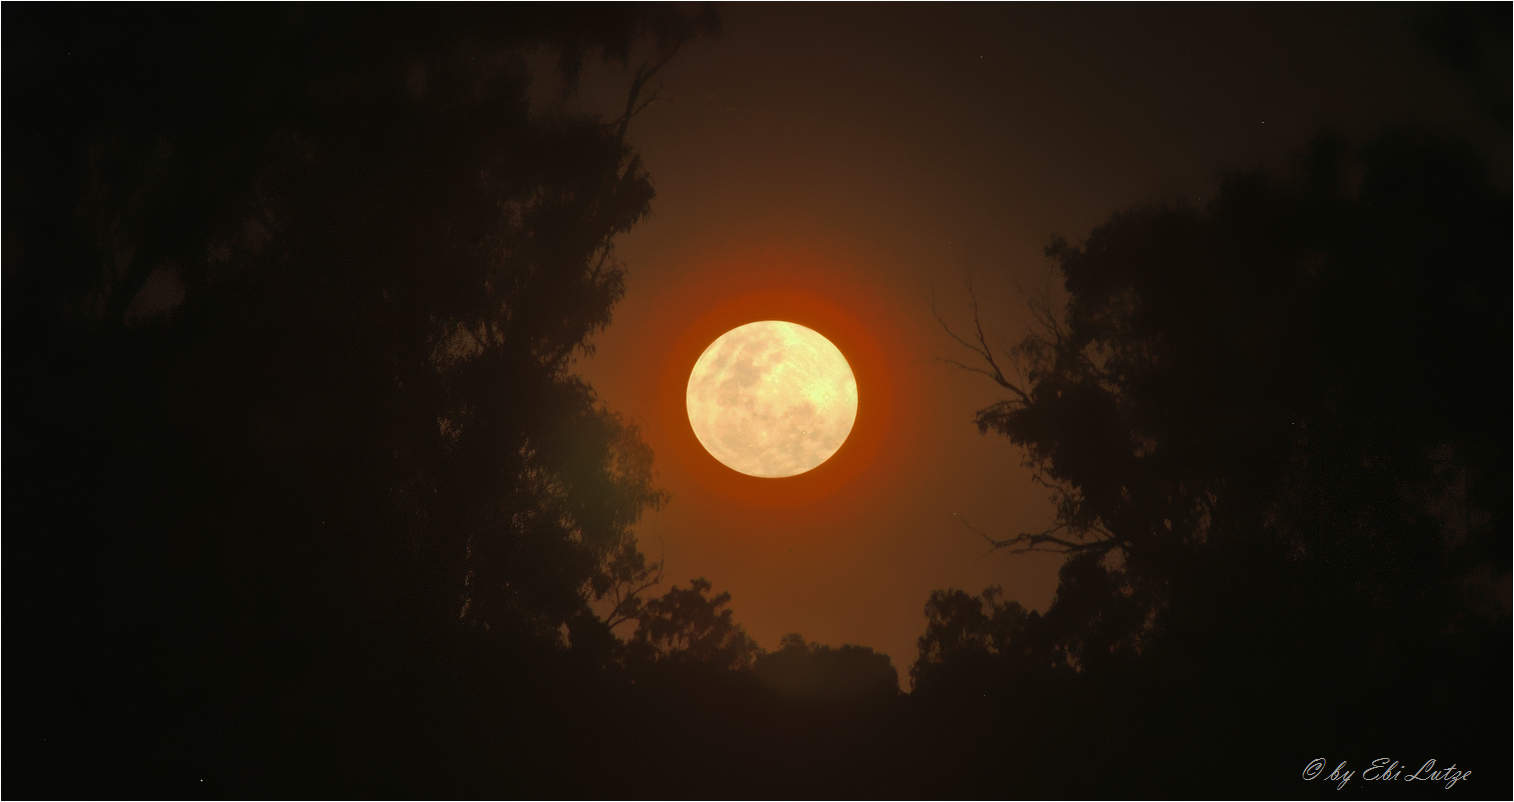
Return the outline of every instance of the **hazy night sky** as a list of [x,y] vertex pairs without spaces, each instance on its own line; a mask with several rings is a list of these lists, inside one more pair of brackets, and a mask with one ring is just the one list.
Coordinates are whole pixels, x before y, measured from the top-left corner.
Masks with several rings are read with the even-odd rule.
[[[1008,345],[1025,333],[1025,306],[1013,286],[1044,287],[1049,266],[1041,251],[1053,233],[1078,241],[1113,212],[1150,199],[1201,203],[1224,171],[1280,166],[1325,127],[1358,139],[1389,123],[1421,122],[1467,134],[1508,175],[1507,133],[1483,122],[1466,87],[1434,63],[1415,37],[1410,5],[1078,6],[736,5],[722,7],[724,34],[681,53],[665,72],[663,95],[635,121],[630,134],[658,188],[652,216],[617,242],[629,270],[628,293],[582,371],[610,407],[639,422],[673,502],[638,529],[645,553],[667,561],[663,587],[701,575],[732,594],[737,617],[765,648],[793,630],[825,644],[858,643],[887,652],[903,675],[916,654],[924,601],[933,588],[1003,586],[1007,597],[1043,611],[1052,599],[1061,555],[994,555],[956,516],[1000,536],[1044,527],[1052,511],[1009,441],[975,431],[973,411],[1000,397],[987,379],[932,362],[933,357],[969,358],[930,317],[931,289],[949,323],[969,322],[965,278],[972,275],[994,343]],[[683,410],[684,383],[698,351],[728,328],[765,317],[793,319],[831,336],[859,369],[860,420],[849,444],[814,474],[779,481],[738,476],[707,455],[695,441]],[[569,108],[612,106],[623,90],[623,73],[590,74]]]
[[[1509,795],[1511,638],[1510,383],[1511,4],[762,4],[10,5],[4,10],[7,459],[9,796],[20,798],[1314,798],[1353,769],[1376,796]],[[809,472],[770,480],[737,472],[704,450],[685,411],[690,372],[708,346],[733,328],[778,319],[819,332],[846,357],[855,387],[830,352],[791,327],[755,327],[702,365],[701,432],[762,447],[770,475],[833,449],[839,420],[856,419],[840,450]],[[773,396],[758,374],[787,390],[782,443],[762,424]],[[1385,761],[1412,773],[1388,792],[1365,774]]]

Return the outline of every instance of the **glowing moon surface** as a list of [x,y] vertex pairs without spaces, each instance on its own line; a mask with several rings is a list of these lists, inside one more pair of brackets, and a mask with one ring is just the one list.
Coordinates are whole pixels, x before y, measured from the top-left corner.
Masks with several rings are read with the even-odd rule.
[[761,321],[740,326],[720,336],[703,352],[690,374],[686,399],[689,419],[697,439],[712,456],[734,470],[757,477],[778,478],[805,473],[829,459],[845,441],[854,425],[858,397],[855,379],[847,359],[828,339],[806,327],[784,321]]

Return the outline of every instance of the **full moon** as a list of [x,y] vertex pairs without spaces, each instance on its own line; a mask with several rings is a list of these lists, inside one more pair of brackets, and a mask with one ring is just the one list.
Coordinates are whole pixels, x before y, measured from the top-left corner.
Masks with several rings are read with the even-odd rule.
[[732,329],[715,340],[698,359],[689,378],[686,400],[689,419],[697,439],[716,460],[745,475],[777,479],[807,472],[829,459],[847,439],[855,420],[858,399],[856,382],[848,361],[828,339],[807,327],[783,321],[758,321]]

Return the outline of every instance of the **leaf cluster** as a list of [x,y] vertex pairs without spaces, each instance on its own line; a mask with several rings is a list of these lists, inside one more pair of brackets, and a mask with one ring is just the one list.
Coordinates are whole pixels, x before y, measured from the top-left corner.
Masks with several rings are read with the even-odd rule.
[[[1508,448],[1486,434],[1501,427],[1507,406],[1507,277],[1510,202],[1464,145],[1443,135],[1395,129],[1353,150],[1337,137],[1320,137],[1283,178],[1255,172],[1230,176],[1207,206],[1155,203],[1116,214],[1078,246],[1055,238],[1046,250],[1065,282],[1066,306],[1033,298],[1037,329],[1004,357],[995,357],[982,334],[962,341],[1010,397],[978,412],[977,425],[1021,445],[1034,475],[1050,489],[1057,514],[1049,530],[1012,536],[981,534],[998,549],[1068,553],[1056,600],[1044,617],[1014,636],[1078,667],[1160,641],[1189,656],[1203,638],[1252,656],[1264,647],[1284,656],[1319,647],[1355,666],[1364,653],[1411,660],[1389,635],[1397,626],[1479,633],[1508,608],[1494,589],[1507,571]],[[1006,615],[989,600],[948,593],[932,600],[922,665],[937,663],[943,650],[996,651],[988,622]],[[1301,623],[1324,612],[1353,635],[1350,644],[1318,644]],[[1059,616],[1080,621],[1033,634]],[[1005,358],[1019,371],[1013,379],[999,368]]]

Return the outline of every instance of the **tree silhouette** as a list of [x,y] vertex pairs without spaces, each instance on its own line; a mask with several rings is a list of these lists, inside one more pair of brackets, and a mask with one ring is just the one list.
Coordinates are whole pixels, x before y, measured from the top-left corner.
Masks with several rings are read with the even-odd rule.
[[[664,502],[636,427],[607,410],[571,369],[624,291],[612,240],[647,214],[653,186],[624,139],[628,119],[647,99],[655,69],[712,22],[670,8],[627,7],[586,12],[537,8],[283,9],[28,9],[6,15],[7,132],[5,231],[6,347],[18,421],[9,457],[28,471],[10,483],[8,569],[16,630],[35,646],[11,666],[8,731],[20,734],[33,794],[157,792],[198,781],[173,766],[197,765],[218,788],[263,796],[352,773],[374,784],[440,770],[425,734],[510,675],[564,651],[589,664],[609,660],[608,625],[592,612],[595,599],[633,597],[653,575],[630,532],[641,513]],[[570,81],[590,53],[625,64],[638,42],[651,51],[620,119],[532,115],[522,48],[556,46]]]
[[[980,533],[999,549],[1066,553],[1055,601],[1042,616],[957,592],[933,594],[915,677],[927,689],[949,676],[1024,676],[1014,659],[1090,677],[1085,696],[1096,699],[1147,671],[1184,689],[1166,697],[1255,712],[1252,731],[1327,719],[1325,703],[1363,729],[1381,727],[1410,739],[1448,723],[1427,709],[1431,688],[1453,688],[1459,700],[1507,698],[1509,451],[1499,432],[1507,412],[1509,200],[1465,145],[1416,130],[1391,130],[1352,152],[1337,137],[1318,138],[1285,180],[1257,173],[1230,176],[1205,208],[1157,203],[1116,214],[1078,247],[1056,238],[1046,250],[1065,280],[1066,305],[1033,299],[1039,328],[1008,353],[992,349],[980,326],[956,340],[977,354],[969,369],[989,375],[1009,397],[977,412],[977,427],[1006,436],[1025,450],[1027,464],[1052,493],[1057,515],[1049,530],[1012,535]],[[1508,727],[1501,715],[1465,725],[1484,736]],[[1388,713],[1369,701],[1392,688],[1402,703]]]
[[[1119,568],[1104,567],[1139,593],[1143,575],[1177,578],[1195,554],[1238,548],[1280,548],[1275,558],[1286,563],[1345,556],[1375,583],[1440,582],[1498,563],[1508,545],[1494,536],[1505,467],[1484,443],[1501,395],[1486,348],[1494,348],[1505,312],[1491,301],[1502,283],[1502,210],[1507,203],[1461,149],[1411,132],[1396,132],[1363,149],[1360,189],[1348,190],[1344,151],[1336,140],[1317,141],[1298,180],[1281,186],[1256,175],[1234,176],[1207,210],[1153,206],[1118,215],[1076,250],[1060,239],[1047,249],[1065,276],[1070,299],[1064,316],[1037,304],[1043,328],[1015,348],[1024,383],[1005,376],[983,340],[973,346],[1013,397],[978,412],[978,427],[1004,434],[1025,448],[1037,476],[1054,488],[1059,516],[1052,530],[992,540],[1001,548],[1117,557]],[[1452,518],[1431,500],[1449,495],[1465,506]]]
[[850,644],[836,648],[806,641],[800,634],[792,633],[784,636],[777,651],[757,656],[753,668],[755,673],[766,685],[791,698],[825,702],[852,702],[886,700],[898,695],[898,676],[888,655],[878,653],[869,648]]
[[[956,589],[933,592],[926,604],[927,629],[919,640],[919,658],[911,669],[912,685],[917,693],[927,694],[949,692],[953,686],[979,686],[986,676],[1015,670],[1008,662],[1019,662],[1019,668],[1065,668],[1065,655],[1053,651],[1047,639],[1041,615],[1034,611],[1027,612],[1019,603],[1003,600],[1001,587],[991,585],[978,598]],[[977,677],[977,681],[964,683],[957,675],[965,672]]]
[[638,664],[670,663],[716,670],[749,669],[762,650],[733,619],[733,611],[725,608],[731,597],[727,591],[711,597],[711,582],[697,577],[686,590],[675,586],[659,598],[649,600],[640,608],[638,628],[628,645],[628,658]]

